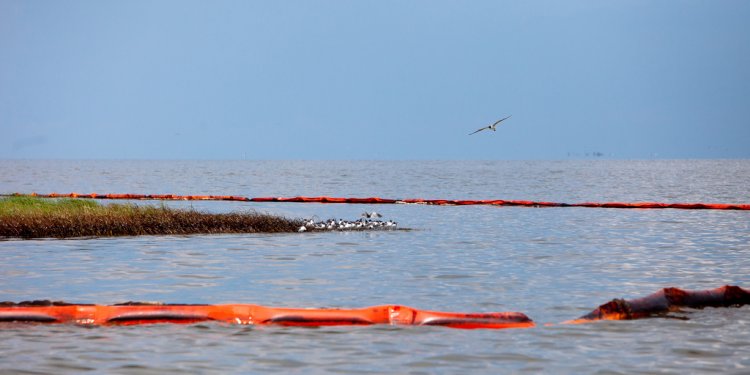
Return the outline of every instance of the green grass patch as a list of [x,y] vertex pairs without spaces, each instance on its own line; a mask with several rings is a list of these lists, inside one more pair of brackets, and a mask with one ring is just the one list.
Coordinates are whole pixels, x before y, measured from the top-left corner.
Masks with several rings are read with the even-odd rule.
[[303,222],[299,220],[252,212],[219,214],[201,212],[190,209],[172,209],[163,204],[159,206],[127,204],[111,204],[103,205],[88,199],[59,198],[55,199],[20,196],[0,197],[0,237],[11,238],[59,238],[82,237],[151,235],[205,234],[224,233],[262,233],[295,232]]
[[46,199],[23,196],[13,196],[9,197],[0,198],[0,217],[15,215],[34,215],[60,213],[66,212],[69,213],[78,213],[95,210],[100,210],[104,207],[93,200],[75,199]]

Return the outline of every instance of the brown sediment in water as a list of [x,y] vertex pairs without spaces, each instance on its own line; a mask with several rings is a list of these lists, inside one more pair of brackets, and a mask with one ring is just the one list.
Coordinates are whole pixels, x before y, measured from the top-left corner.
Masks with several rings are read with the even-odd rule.
[[60,238],[116,236],[209,234],[242,233],[269,233],[296,232],[302,223],[302,220],[252,212],[232,213],[209,213],[188,209],[176,209],[163,206],[141,206],[130,204],[119,204],[101,205],[95,202],[65,199],[54,202],[33,198],[7,198],[0,200],[0,238]]

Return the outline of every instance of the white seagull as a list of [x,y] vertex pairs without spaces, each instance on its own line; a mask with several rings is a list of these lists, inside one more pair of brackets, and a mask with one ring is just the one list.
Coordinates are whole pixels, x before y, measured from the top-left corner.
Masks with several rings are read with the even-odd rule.
[[477,133],[484,130],[489,130],[496,131],[496,126],[501,122],[511,117],[513,115],[511,115],[497,121],[491,125],[481,128],[468,135],[471,135]]

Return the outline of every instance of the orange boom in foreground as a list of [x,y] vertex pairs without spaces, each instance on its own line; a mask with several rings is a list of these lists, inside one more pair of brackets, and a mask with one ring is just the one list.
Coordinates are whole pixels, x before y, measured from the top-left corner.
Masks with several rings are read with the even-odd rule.
[[[324,326],[385,324],[403,326],[439,326],[466,329],[497,329],[534,327],[535,323],[523,313],[513,312],[468,313],[429,311],[398,305],[385,305],[354,309],[316,309],[267,307],[253,304],[196,305],[180,304],[160,304],[131,302],[114,305],[74,304],[46,301],[0,302],[0,323],[71,323],[83,325],[126,325],[164,323],[181,323],[185,324],[209,321],[249,325],[268,325],[317,327]],[[669,313],[679,311],[681,307],[693,308],[742,306],[750,303],[750,291],[737,286],[727,285],[716,289],[691,291],[677,288],[666,288],[643,298],[630,300],[616,299],[600,306],[585,316],[566,322],[574,324],[605,320],[628,320],[652,317],[665,316]]]
[[215,321],[233,324],[258,325],[309,326],[367,325],[379,324],[400,325],[435,326],[468,329],[482,328],[497,329],[534,327],[534,322],[522,313],[512,312],[477,313],[461,313],[418,310],[407,306],[391,305],[376,306],[357,309],[315,309],[279,308],[248,304],[196,305],[127,303],[119,305],[91,305],[44,301],[34,301],[18,303],[0,303],[0,322],[74,323],[84,325],[126,325],[160,323],[193,323],[205,321]]

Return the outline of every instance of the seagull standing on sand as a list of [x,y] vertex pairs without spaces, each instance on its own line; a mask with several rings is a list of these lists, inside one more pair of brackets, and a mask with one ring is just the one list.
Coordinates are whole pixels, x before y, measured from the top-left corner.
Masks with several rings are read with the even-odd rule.
[[489,130],[496,131],[496,126],[501,122],[511,117],[513,115],[511,115],[497,121],[491,125],[481,128],[468,135],[471,135],[477,133],[484,130]]

